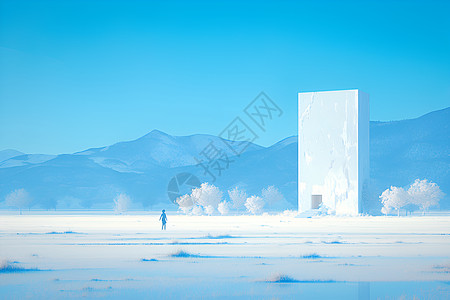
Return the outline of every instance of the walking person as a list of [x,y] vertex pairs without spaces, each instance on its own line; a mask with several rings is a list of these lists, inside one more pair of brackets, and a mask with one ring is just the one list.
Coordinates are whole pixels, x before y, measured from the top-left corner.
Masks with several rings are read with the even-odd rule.
[[162,213],[159,219],[161,222],[162,220],[162,230],[166,230],[167,217],[165,213],[165,211],[163,208]]

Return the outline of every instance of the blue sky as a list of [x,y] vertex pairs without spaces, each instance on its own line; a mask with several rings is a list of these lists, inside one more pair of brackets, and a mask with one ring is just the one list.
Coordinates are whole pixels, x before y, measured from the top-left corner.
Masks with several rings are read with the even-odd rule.
[[187,135],[197,133],[219,134],[235,116],[244,116],[242,110],[261,91],[265,91],[284,111],[283,116],[267,125],[267,132],[259,132],[257,143],[267,146],[285,137],[297,134],[297,92],[305,91],[358,88],[370,94],[372,120],[393,120],[417,117],[431,111],[448,107],[450,102],[450,2],[446,1],[197,1],[0,1],[0,149],[12,148],[29,153],[68,153],[137,138],[156,128],[173,135]]

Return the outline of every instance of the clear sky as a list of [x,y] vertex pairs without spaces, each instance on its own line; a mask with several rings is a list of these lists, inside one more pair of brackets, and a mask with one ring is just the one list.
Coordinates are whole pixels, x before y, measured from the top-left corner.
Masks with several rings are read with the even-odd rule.
[[261,91],[265,91],[284,111],[284,115],[268,124],[266,133],[260,132],[257,143],[267,146],[285,137],[297,134],[297,92],[306,91],[359,88],[370,95],[372,120],[393,120],[417,117],[428,112],[450,106],[450,1],[178,1],[8,1],[0,0],[0,149],[12,148],[28,153],[68,153],[137,138],[156,128],[173,135],[187,135],[197,133],[218,134],[235,116],[243,116],[242,110]]

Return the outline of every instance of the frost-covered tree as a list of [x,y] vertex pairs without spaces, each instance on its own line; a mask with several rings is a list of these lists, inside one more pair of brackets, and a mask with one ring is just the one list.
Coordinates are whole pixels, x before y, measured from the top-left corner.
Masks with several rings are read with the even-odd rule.
[[194,204],[190,194],[186,194],[177,198],[176,201],[179,206],[179,209],[185,213],[186,214],[188,214],[191,210],[192,209]]
[[381,211],[384,215],[388,215],[391,211],[391,208],[389,207],[383,206],[381,210]]
[[17,189],[8,194],[5,198],[6,205],[8,206],[15,207],[19,209],[20,214],[22,214],[22,209],[29,208],[32,202],[32,199],[29,193],[23,188],[19,189]]
[[383,214],[388,214],[392,208],[397,210],[399,215],[399,209],[405,207],[412,211],[415,206],[420,207],[424,214],[430,207],[438,205],[440,200],[444,195],[437,184],[427,180],[416,179],[409,187],[407,190],[400,187],[391,186],[391,188],[384,191],[380,197],[383,206],[382,211]]
[[223,194],[218,187],[208,183],[202,183],[200,187],[192,190],[191,194],[181,195],[183,196],[178,197],[176,201],[182,211],[187,214],[200,215],[204,214],[210,215],[214,214],[218,208],[219,204],[222,200]]
[[194,203],[190,195],[191,194],[186,194],[181,196],[176,199],[177,204],[181,207],[188,208],[192,207],[194,204]]
[[267,187],[262,190],[262,197],[265,202],[269,204],[272,204],[277,202],[283,200],[284,197],[275,186],[272,185]]
[[204,210],[205,214],[209,215],[213,215],[215,211],[215,209],[212,205],[208,205],[204,207]]
[[219,203],[218,207],[218,211],[219,211],[221,215],[227,215],[229,213],[230,209],[230,203],[226,201],[223,201]]
[[264,201],[261,197],[257,196],[252,196],[246,199],[245,206],[249,212],[255,215],[257,214],[261,214],[264,206],[265,205]]
[[203,210],[202,206],[196,205],[195,204],[192,208],[191,213],[194,215],[201,215],[203,214]]
[[247,195],[245,191],[241,190],[237,187],[234,188],[228,191],[228,194],[233,204],[233,206],[235,209],[239,209],[243,207],[246,201],[247,197]]
[[387,214],[393,208],[398,211],[397,212],[399,216],[400,210],[400,209],[409,203],[409,196],[408,194],[403,188],[399,187],[391,186],[391,188],[386,190],[382,193],[380,197],[379,197],[383,205],[382,213]]
[[427,211],[429,207],[438,205],[440,200],[443,198],[444,194],[436,183],[429,181],[425,179],[425,180],[416,179],[414,183],[410,186],[407,192],[410,198],[410,202],[420,207],[423,212]]
[[193,190],[192,189],[191,197],[195,203],[204,207],[211,206],[214,208],[217,208],[219,203],[221,202],[223,194],[218,187],[215,186],[206,182],[207,183],[202,183],[200,187]]
[[130,204],[131,204],[131,200],[129,196],[125,193],[119,193],[114,200],[114,209],[117,214],[121,214],[125,213],[128,209]]

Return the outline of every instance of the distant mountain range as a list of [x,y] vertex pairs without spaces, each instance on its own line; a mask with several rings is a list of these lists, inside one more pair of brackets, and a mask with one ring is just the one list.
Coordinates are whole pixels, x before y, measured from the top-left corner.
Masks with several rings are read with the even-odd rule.
[[[0,207],[5,207],[4,199],[13,189],[24,188],[31,194],[34,200],[34,207],[49,208],[111,208],[115,196],[121,191],[129,194],[135,206],[147,208],[175,207],[167,196],[167,187],[169,182],[175,175],[185,172],[193,174],[202,182],[211,182],[220,188],[227,198],[226,191],[236,186],[243,188],[250,194],[261,194],[261,189],[273,184],[284,194],[286,201],[273,205],[271,209],[297,209],[297,137],[289,137],[269,147],[264,147],[250,143],[244,152],[238,156],[219,137],[201,134],[186,136],[172,136],[160,131],[155,130],[134,141],[122,142],[106,147],[89,149],[78,153],[61,155],[25,154],[15,150],[0,151]],[[436,182],[447,195],[441,203],[441,209],[450,209],[449,193],[450,188],[450,107],[415,119],[390,122],[370,122],[370,147],[371,178],[370,199],[365,205],[365,210],[370,213],[378,213],[380,208],[378,197],[382,191],[391,185],[406,186],[417,178],[425,178]],[[203,164],[207,165],[208,156],[200,154],[204,151],[210,156],[215,154],[217,165],[211,164],[209,169],[217,179],[206,173],[204,168],[198,165],[196,159],[204,159]],[[219,177],[217,166],[223,168]]]
[[[390,186],[405,186],[410,184],[417,178],[430,180],[438,184],[446,195],[440,205],[440,209],[450,209],[450,111],[450,107],[442,110],[432,112],[415,119],[389,122],[371,122],[370,133],[371,191],[372,197],[377,197],[384,190]],[[372,209],[378,210],[377,199],[372,198],[367,206]]]

